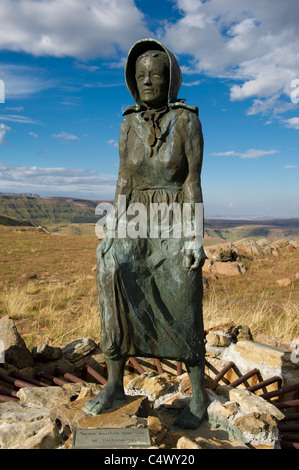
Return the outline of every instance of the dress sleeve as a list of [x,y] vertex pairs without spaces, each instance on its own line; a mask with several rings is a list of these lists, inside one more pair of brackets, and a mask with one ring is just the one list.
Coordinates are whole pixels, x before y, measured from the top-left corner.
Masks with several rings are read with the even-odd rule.
[[119,195],[123,195],[127,196],[127,201],[130,194],[131,190],[130,178],[128,174],[127,167],[127,146],[128,136],[130,128],[130,122],[127,116],[123,121],[120,128],[119,145],[119,156],[120,160],[119,165],[119,170],[117,183],[115,197],[115,204],[117,204],[117,199]]
[[[123,212],[127,207],[130,195],[131,189],[130,179],[128,174],[126,162],[127,162],[127,143],[130,126],[128,118],[125,118],[121,124],[119,140],[119,158],[120,156],[119,170],[113,206],[114,206],[114,210],[110,212],[107,218],[106,223],[107,230],[111,230],[114,234],[117,227]],[[119,196],[125,196],[125,204],[123,201],[119,201]],[[111,238],[115,237],[113,235]]]
[[196,113],[188,111],[183,113],[184,115],[184,123],[183,127],[184,129],[185,149],[185,153],[188,165],[188,174],[183,186],[183,198],[184,202],[197,203],[203,203],[201,184],[201,173],[203,154],[203,150],[204,144],[201,123]]

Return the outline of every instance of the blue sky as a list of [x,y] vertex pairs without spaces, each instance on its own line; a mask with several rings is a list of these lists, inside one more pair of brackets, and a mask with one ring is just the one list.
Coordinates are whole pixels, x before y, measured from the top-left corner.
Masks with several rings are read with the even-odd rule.
[[37,0],[2,0],[0,8],[1,25],[0,40],[0,78],[5,86],[5,96],[0,97],[0,192],[28,192],[46,196],[67,196],[91,199],[113,199],[118,171],[118,138],[123,109],[134,103],[124,81],[124,64],[129,49],[137,39],[152,37],[161,40],[177,57],[183,73],[183,82],[179,95],[187,104],[198,106],[205,142],[202,182],[206,216],[238,216],[299,217],[299,102],[299,53],[298,40],[299,2],[292,0],[168,0]]

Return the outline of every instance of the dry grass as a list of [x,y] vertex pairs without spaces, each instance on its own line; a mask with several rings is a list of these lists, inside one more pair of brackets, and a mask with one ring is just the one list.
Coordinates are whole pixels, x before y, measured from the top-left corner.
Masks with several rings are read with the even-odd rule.
[[275,303],[268,297],[266,292],[259,297],[249,303],[246,299],[242,302],[231,296],[224,298],[219,298],[214,290],[205,298],[204,305],[204,322],[213,321],[216,319],[224,318],[233,321],[236,326],[245,325],[249,326],[254,337],[259,334],[264,334],[268,336],[280,338],[287,341],[291,341],[299,336],[299,303],[290,300],[283,303]]
[[[221,277],[209,283],[209,289],[205,290],[204,303],[204,319],[209,320],[224,316],[234,321],[236,325],[248,325],[253,335],[262,334],[279,338],[289,341],[299,337],[299,280],[295,276],[299,271],[299,250],[290,251],[285,248],[279,251],[279,257],[270,256],[255,257],[251,260],[246,261],[247,270],[245,274],[237,277]],[[279,287],[275,281],[284,278],[290,278],[292,282],[288,287]]]
[[[89,336],[99,342],[100,326],[94,268],[95,264],[95,252],[98,241],[94,234],[77,236],[73,235],[42,234],[31,231],[21,231],[11,227],[0,227],[0,255],[1,259],[0,272],[0,316],[10,315],[29,348],[42,343],[47,343],[54,346],[63,346],[69,341],[75,338]],[[290,341],[299,337],[299,281],[295,281],[294,276],[299,270],[299,250],[291,252],[283,250],[278,257],[265,257],[247,261],[247,274],[236,277],[220,277],[209,282],[209,287],[204,294],[204,321],[226,318],[233,320],[237,326],[248,325],[254,336],[261,333]],[[282,288],[276,286],[276,280],[291,276],[294,281],[290,286]],[[35,273],[37,278],[30,280],[25,276],[29,273]]]
[[[29,347],[37,344],[46,343],[56,346],[62,346],[72,339],[83,336],[90,336],[99,341],[100,325],[95,282],[95,275],[93,268],[96,262],[95,257],[95,252],[98,241],[94,234],[85,236],[46,234],[30,230],[18,230],[11,227],[0,227],[0,254],[1,258],[0,277],[0,316],[7,315],[12,317],[20,333]],[[32,280],[28,279],[30,274],[35,274],[36,278]]]
[[53,346],[62,346],[72,339],[83,336],[88,336],[98,341],[100,332],[100,324],[96,290],[92,285],[96,280],[88,279],[82,277],[70,283],[66,282],[40,284],[36,281],[24,286],[14,287],[6,287],[2,295],[0,306],[1,315],[9,315],[13,320],[29,348],[41,343],[47,343]]

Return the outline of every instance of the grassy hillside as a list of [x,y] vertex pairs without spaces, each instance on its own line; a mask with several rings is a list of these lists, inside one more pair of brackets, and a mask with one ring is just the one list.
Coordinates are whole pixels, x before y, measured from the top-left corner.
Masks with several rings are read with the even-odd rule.
[[292,239],[299,239],[299,219],[269,219],[256,221],[248,220],[207,219],[205,221],[205,235],[207,240],[211,239],[214,244],[215,239],[232,242],[244,238],[250,238],[256,240],[263,238],[267,238],[272,241],[282,238]]
[[[29,196],[13,195],[0,195],[0,214],[23,221],[28,221],[35,226],[42,225],[53,231],[68,234],[76,234],[80,235],[94,232],[94,224],[99,220],[99,216],[94,215],[97,204],[101,201],[86,200],[84,199],[61,197],[53,197],[45,198]],[[280,238],[299,238],[299,219],[286,219],[246,220],[210,219],[205,219],[205,236],[207,243],[212,243],[223,241],[235,241],[242,238],[249,238],[258,239],[266,237],[272,240],[276,240]]]
[[99,217],[95,215],[95,209],[98,203],[97,201],[93,201],[70,198],[41,198],[25,196],[16,196],[0,195],[0,213],[4,215],[22,220],[28,220],[34,225],[41,225],[49,227],[49,228],[62,223],[96,223]]
[[33,225],[29,222],[24,220],[19,220],[15,218],[0,214],[0,225],[9,226],[31,226]]

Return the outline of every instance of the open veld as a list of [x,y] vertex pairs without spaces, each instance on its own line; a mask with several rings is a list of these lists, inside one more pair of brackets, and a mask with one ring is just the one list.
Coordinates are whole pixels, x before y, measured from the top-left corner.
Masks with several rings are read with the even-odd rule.
[[0,214],[24,221],[28,221],[35,226],[40,225],[45,225],[53,231],[62,224],[69,223],[96,223],[99,217],[95,215],[96,206],[100,201],[95,201],[75,198],[59,197],[52,197],[44,198],[31,196],[9,195],[0,195]]
[[[66,197],[43,197],[16,195],[8,195],[0,194],[0,224],[11,226],[20,225],[24,225],[24,221],[34,226],[42,225],[54,232],[79,235],[94,234],[94,224],[98,221],[99,216],[95,214],[96,208],[99,203],[104,201],[98,201]],[[269,219],[262,220],[258,219],[254,220],[220,219],[205,219],[205,239],[207,244],[212,244],[216,241],[226,240],[233,241],[243,238],[248,238],[257,239],[266,237],[270,240],[276,240],[280,238],[299,238],[299,219]],[[114,201],[105,201],[111,203]]]
[[235,241],[244,238],[250,238],[254,240],[258,240],[262,238],[267,238],[271,241],[278,240],[283,238],[290,239],[292,238],[299,239],[299,221],[298,217],[293,219],[271,219],[255,220],[221,219],[205,219],[205,240],[207,244],[215,244],[215,239],[220,238],[217,242],[222,240]]
[[[100,327],[95,276],[95,252],[99,241],[96,237],[93,224],[64,225],[58,232],[50,233],[39,231],[35,227],[0,226],[0,316],[9,315],[14,321],[28,348],[44,342],[54,346],[62,346],[72,339],[88,336],[99,342]],[[238,276],[216,276],[205,283],[204,296],[204,320],[231,319],[237,325],[248,325],[253,335],[261,333],[290,341],[299,337],[299,250],[280,249],[278,256],[267,255],[245,259],[246,272]],[[291,283],[284,287],[277,286],[276,280],[290,277]],[[220,242],[221,238],[208,236],[205,241],[209,245]]]

